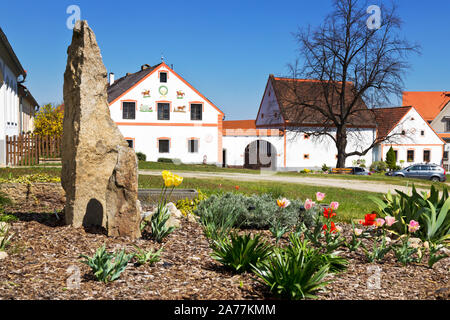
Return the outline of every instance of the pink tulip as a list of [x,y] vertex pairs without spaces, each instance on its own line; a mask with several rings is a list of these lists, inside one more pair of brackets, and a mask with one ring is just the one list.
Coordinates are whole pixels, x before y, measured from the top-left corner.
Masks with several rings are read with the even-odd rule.
[[306,199],[305,204],[304,202],[304,206],[306,210],[310,210],[315,204],[311,199]]
[[358,228],[356,228],[354,229],[354,233],[356,236],[360,236],[362,234],[363,230]]
[[385,219],[386,224],[389,228],[390,227],[396,222],[398,221],[393,217],[391,216],[386,216]]
[[375,225],[378,229],[378,227],[382,227],[385,223],[385,220],[381,218],[377,218],[375,221]]
[[330,206],[332,209],[333,210],[337,210],[339,206],[339,202],[332,202],[331,201]]
[[316,195],[317,202],[318,201],[320,202],[321,201],[325,198],[325,194],[320,192],[317,192]]
[[408,229],[410,233],[413,233],[417,231],[420,227],[419,222],[415,221],[416,220],[411,220],[408,226]]

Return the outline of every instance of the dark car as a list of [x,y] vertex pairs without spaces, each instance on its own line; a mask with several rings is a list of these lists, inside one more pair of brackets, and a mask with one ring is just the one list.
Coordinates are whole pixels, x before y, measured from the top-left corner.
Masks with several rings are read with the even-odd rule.
[[446,171],[441,167],[435,164],[416,164],[401,170],[386,173],[386,175],[397,177],[405,177],[430,180],[436,182],[440,181],[442,182],[446,181]]
[[349,169],[352,169],[351,174],[356,175],[370,175],[370,173],[366,168],[358,167],[349,167]]

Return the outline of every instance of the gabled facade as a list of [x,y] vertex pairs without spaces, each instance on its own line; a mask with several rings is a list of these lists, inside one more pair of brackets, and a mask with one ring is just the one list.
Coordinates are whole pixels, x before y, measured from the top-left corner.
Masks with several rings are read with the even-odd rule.
[[397,164],[405,166],[417,163],[433,163],[438,165],[442,165],[444,148],[445,143],[433,129],[429,124],[414,107],[398,107],[396,108],[380,108],[374,110],[379,124],[377,134],[381,136],[390,136],[391,138],[374,148],[374,156],[377,161],[386,160],[386,155],[391,146],[396,154]]
[[220,109],[167,65],[163,62],[155,66],[151,67],[147,65],[142,66],[141,70],[114,81],[110,77],[110,84],[108,88],[108,94],[111,116],[134,151],[146,154],[148,161],[156,161],[160,158],[180,159],[185,163],[222,163],[222,122],[224,115]]
[[[226,153],[225,164],[231,166],[258,167],[268,167],[279,170],[295,170],[307,168],[319,168],[324,164],[330,167],[336,166],[337,151],[334,141],[326,136],[314,137],[313,133],[321,129],[323,120],[318,113],[310,112],[306,115],[298,115],[296,107],[288,102],[296,100],[291,98],[289,90],[293,85],[297,94],[302,95],[305,99],[319,104],[323,102],[320,82],[312,80],[295,80],[275,77],[271,74],[268,79],[256,119],[254,123],[234,121],[224,121],[224,147]],[[376,126],[375,119],[361,100],[361,116],[352,119],[354,125],[349,128],[348,150],[363,150],[375,140]],[[350,166],[354,160],[361,160],[370,165],[373,160],[372,152],[370,151],[363,157],[348,157],[346,165]],[[330,127],[329,133],[334,136],[335,130]],[[298,128],[302,128],[303,133],[299,132]]]
[[439,136],[445,142],[443,158],[443,167],[448,171],[450,167],[449,157],[450,147],[450,92],[434,91],[436,92],[403,92],[403,105],[412,105],[430,125],[432,128]]

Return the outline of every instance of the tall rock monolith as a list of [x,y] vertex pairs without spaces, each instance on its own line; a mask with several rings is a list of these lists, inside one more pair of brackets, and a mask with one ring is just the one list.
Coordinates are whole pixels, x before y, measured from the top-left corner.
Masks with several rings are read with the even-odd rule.
[[134,239],[140,237],[140,206],[138,200],[138,185],[137,160],[134,150],[130,148],[111,117],[107,100],[107,72],[94,34],[85,21],[77,21],[73,30],[72,42],[68,49],[68,57],[64,80],[64,112],[62,154],[62,185],[66,193],[65,218],[67,224],[77,227],[101,226],[105,228],[109,236],[125,236]]

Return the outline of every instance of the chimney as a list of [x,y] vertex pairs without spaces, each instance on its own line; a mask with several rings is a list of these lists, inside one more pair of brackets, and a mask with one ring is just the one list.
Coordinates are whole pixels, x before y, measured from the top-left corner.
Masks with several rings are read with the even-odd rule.
[[113,84],[115,79],[114,78],[114,73],[111,72],[109,75],[109,85],[112,85]]

